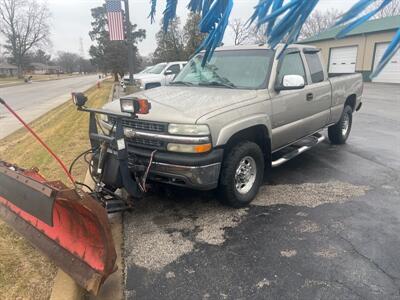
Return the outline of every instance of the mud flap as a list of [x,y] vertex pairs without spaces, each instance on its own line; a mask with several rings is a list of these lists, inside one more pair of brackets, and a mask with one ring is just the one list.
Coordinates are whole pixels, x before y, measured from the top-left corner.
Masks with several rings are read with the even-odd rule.
[[115,269],[116,253],[106,211],[99,203],[88,194],[67,188],[64,184],[58,181],[54,182],[48,182],[34,170],[23,170],[0,161],[0,217],[52,260],[59,267],[73,278],[81,286],[93,294],[97,294],[102,284]]

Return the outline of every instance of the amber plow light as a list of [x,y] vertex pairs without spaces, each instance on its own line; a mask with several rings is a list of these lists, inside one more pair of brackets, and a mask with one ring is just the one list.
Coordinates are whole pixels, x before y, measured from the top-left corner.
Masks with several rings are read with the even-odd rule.
[[150,111],[151,107],[151,103],[146,99],[142,99],[135,97],[127,97],[125,98],[121,98],[120,101],[121,111],[126,113],[137,114],[148,114]]

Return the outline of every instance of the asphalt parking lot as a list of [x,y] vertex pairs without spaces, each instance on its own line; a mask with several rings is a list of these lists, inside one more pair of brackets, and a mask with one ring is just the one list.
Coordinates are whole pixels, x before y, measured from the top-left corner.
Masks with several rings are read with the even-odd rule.
[[352,133],[346,146],[334,146],[325,142],[279,168],[272,170],[253,205],[247,209],[235,210],[219,206],[212,193],[199,193],[187,191],[177,191],[171,196],[155,195],[139,203],[133,212],[124,216],[125,295],[127,299],[400,299],[400,289],[400,86],[366,84],[362,110],[355,114]]

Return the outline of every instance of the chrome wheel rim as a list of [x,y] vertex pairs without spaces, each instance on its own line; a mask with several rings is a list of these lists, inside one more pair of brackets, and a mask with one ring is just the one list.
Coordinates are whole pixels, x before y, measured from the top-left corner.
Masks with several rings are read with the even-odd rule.
[[350,119],[349,114],[346,113],[344,116],[342,124],[342,135],[345,136],[347,135],[350,125]]
[[235,179],[235,185],[237,192],[241,194],[245,194],[249,192],[253,186],[255,182],[256,179],[257,169],[255,160],[251,157],[249,156],[245,156],[240,162],[236,170]]

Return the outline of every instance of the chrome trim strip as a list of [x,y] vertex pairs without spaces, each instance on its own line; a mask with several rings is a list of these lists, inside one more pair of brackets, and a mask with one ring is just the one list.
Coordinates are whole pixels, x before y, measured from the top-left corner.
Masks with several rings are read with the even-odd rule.
[[221,163],[216,163],[207,165],[197,166],[189,166],[177,165],[165,163],[153,162],[152,165],[155,165],[169,167],[174,167],[179,168],[192,170],[195,169],[200,169],[217,166],[221,165]]
[[209,136],[193,137],[181,136],[167,135],[163,134],[151,133],[139,131],[134,130],[130,128],[124,128],[124,132],[126,137],[133,138],[145,138],[154,140],[158,140],[171,143],[194,144],[205,144],[210,143],[210,139]]
[[[149,139],[162,141],[170,143],[193,144],[204,144],[211,143],[210,137],[208,136],[191,137],[187,136],[182,136],[170,135],[137,131],[130,128],[124,127],[124,132],[126,137],[131,138],[145,138]],[[111,125],[101,119],[101,123],[106,129],[111,130]]]

